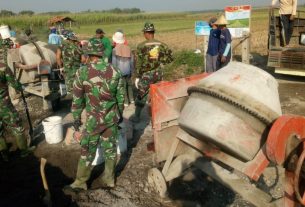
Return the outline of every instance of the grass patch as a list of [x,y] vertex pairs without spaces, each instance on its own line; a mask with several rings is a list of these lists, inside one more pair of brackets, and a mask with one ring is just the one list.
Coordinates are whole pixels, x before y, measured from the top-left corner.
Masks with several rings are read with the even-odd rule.
[[203,69],[203,65],[204,63],[202,54],[195,54],[193,51],[189,50],[184,50],[174,53],[174,61],[170,64],[164,67],[164,80],[172,80],[181,78],[189,76],[195,74],[201,73]]

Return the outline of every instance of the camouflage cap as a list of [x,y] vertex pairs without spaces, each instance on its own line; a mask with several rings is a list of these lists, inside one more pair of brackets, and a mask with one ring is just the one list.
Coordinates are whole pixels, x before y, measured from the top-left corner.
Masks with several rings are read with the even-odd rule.
[[67,30],[67,31],[62,32],[63,36],[67,39],[71,40],[78,41],[78,39],[72,31]]
[[155,31],[154,24],[149,22],[146,22],[144,25],[143,32],[154,32]]
[[86,50],[84,50],[84,53],[88,55],[100,56],[101,58],[104,54],[104,52],[103,47],[100,47],[100,45],[96,45],[92,44],[89,42]]

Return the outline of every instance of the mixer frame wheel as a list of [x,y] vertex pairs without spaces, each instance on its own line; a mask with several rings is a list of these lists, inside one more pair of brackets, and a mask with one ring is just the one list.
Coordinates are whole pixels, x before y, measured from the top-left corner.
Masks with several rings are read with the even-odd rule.
[[167,193],[167,186],[166,181],[163,175],[160,170],[156,168],[153,168],[148,171],[148,182],[150,185],[150,186],[154,188],[156,192],[158,192],[161,198],[162,198],[166,197]]

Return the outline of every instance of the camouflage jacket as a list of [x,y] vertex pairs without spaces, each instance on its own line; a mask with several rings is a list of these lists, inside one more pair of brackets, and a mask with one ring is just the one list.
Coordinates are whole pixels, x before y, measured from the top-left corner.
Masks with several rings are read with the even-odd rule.
[[167,45],[157,40],[153,39],[152,40],[148,40],[143,42],[138,45],[136,53],[136,74],[139,78],[143,73],[150,71],[158,69],[162,65],[164,65],[172,62],[173,61],[172,52],[168,47]]
[[9,97],[8,84],[15,89],[20,91],[22,88],[21,89],[21,84],[17,81],[16,80],[12,72],[7,65],[0,62],[0,100],[1,102]]
[[62,54],[63,64],[64,68],[79,68],[81,63],[81,57],[83,53],[81,49],[76,44],[66,41],[64,41],[60,48],[62,52]]
[[99,38],[94,37],[90,39],[89,38],[89,42],[91,45],[95,45],[95,47],[100,47],[104,48],[100,51],[104,51],[104,56],[102,57],[110,59],[111,58],[112,50],[112,46],[110,41],[107,37]]
[[86,108],[87,116],[86,129],[89,134],[95,134],[100,133],[109,127],[118,122],[123,113],[124,105],[124,89],[122,77],[120,70],[116,69],[111,65],[101,60],[101,61],[95,64],[91,63],[84,66],[77,70],[75,80],[73,86],[73,90],[72,113],[75,120],[80,119],[82,110]]
[[8,49],[12,48],[14,44],[12,40],[8,38],[6,39],[0,39],[0,62],[2,62],[6,64],[7,64],[7,57]]

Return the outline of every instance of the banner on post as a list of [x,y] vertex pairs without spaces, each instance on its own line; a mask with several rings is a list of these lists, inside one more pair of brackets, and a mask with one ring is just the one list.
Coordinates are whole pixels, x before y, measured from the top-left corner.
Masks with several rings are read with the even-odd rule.
[[225,7],[225,15],[228,22],[229,23],[228,28],[229,29],[232,36],[236,38],[241,37],[245,34],[249,34],[250,32],[251,9],[251,6],[249,5],[244,5],[242,6],[231,6]]

